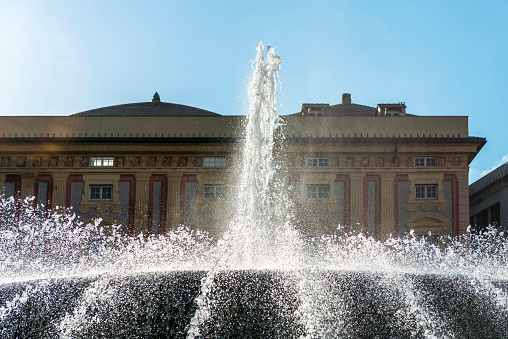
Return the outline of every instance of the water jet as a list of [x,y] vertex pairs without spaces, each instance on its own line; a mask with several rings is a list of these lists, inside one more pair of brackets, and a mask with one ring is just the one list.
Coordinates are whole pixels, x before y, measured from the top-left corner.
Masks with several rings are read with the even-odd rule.
[[[392,337],[504,337],[508,331],[508,241],[494,230],[466,238],[449,238],[447,247],[442,248],[411,232],[405,237],[391,237],[383,242],[350,229],[319,237],[304,237],[293,223],[295,206],[276,168],[274,137],[282,144],[284,135],[277,115],[276,76],[281,63],[273,48],[266,52],[260,43],[249,93],[251,98],[245,134],[245,142],[236,194],[237,207],[222,238],[215,242],[205,234],[184,226],[157,237],[131,237],[114,228],[106,236],[100,222],[82,225],[69,214],[56,211],[48,217],[38,218],[31,199],[18,206],[14,199],[1,201],[0,268],[0,338],[147,337],[265,337],[269,338]],[[317,185],[313,194],[318,198],[325,194]],[[389,112],[394,107],[382,107],[381,112]],[[306,161],[320,163],[319,156]],[[352,105],[349,97],[345,97],[346,105]]]

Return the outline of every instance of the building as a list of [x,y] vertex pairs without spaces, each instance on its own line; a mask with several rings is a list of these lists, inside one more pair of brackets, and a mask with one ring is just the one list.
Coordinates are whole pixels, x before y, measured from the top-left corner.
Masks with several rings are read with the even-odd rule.
[[507,162],[478,180],[469,186],[470,202],[470,222],[473,232],[480,232],[490,225],[502,230],[508,230],[508,162]]
[[[213,236],[219,236],[225,229],[228,207],[234,205],[231,188],[237,174],[244,116],[224,116],[193,107],[161,102],[157,92],[152,101],[100,108],[68,116],[0,117],[0,185],[7,196],[27,197],[33,195],[42,209],[64,206],[71,208],[85,221],[101,216],[103,224],[122,223],[125,233],[161,234],[181,224],[207,231]],[[340,104],[303,104],[301,112],[285,116],[284,141],[278,143],[286,168],[285,174],[295,207],[295,223],[307,234],[335,233],[339,224],[347,231],[364,233],[381,240],[391,236],[402,236],[413,230],[417,235],[456,236],[465,233],[469,223],[468,165],[485,143],[485,139],[468,135],[468,117],[447,116],[427,117],[408,114],[404,103],[380,104],[375,107],[352,104],[350,94],[344,94]]]

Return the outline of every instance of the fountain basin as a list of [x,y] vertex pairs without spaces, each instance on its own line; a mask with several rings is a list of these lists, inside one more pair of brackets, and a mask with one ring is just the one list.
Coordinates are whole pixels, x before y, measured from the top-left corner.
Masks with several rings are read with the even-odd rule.
[[[237,337],[295,338],[308,334],[309,328],[305,326],[305,296],[312,294],[310,307],[313,319],[318,321],[313,333],[322,336],[370,338],[376,337],[425,337],[429,332],[439,336],[503,338],[508,332],[506,305],[502,307],[491,294],[481,293],[470,278],[458,276],[418,275],[328,271],[298,272],[268,271],[240,271],[217,272],[210,296],[210,317],[200,330],[203,337]],[[106,276],[32,281],[0,285],[0,333],[2,338],[105,337],[103,338],[160,337],[185,338],[190,320],[196,310],[195,299],[200,292],[201,279],[207,274],[201,271],[183,271],[121,276]],[[508,281],[490,282],[506,294]],[[303,273],[307,287],[299,285]]]

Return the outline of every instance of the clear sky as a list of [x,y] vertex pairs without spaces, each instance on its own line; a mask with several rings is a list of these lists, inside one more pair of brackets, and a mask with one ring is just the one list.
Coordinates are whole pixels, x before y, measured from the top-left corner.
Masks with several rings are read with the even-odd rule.
[[222,114],[244,114],[246,87],[257,45],[261,41],[274,47],[283,60],[280,72],[279,114],[288,114],[300,111],[302,103],[340,103],[342,93],[350,92],[354,103],[373,106],[379,103],[406,102],[408,113],[425,116],[442,115],[469,115],[469,135],[487,138],[488,142],[471,165],[470,183],[508,160],[508,114],[505,107],[508,88],[508,1],[407,1],[318,0],[306,1],[192,1],[107,1],[50,1],[0,0],[0,115],[68,115],[90,109],[125,103],[150,101],[157,90],[163,101],[194,106]]

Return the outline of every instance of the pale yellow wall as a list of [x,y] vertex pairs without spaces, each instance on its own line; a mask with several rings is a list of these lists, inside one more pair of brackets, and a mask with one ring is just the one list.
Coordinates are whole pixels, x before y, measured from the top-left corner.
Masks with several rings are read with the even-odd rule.
[[[52,117],[0,117],[0,138],[39,137],[77,137],[169,137],[241,137],[242,133],[241,125],[244,117],[238,116],[184,117],[84,117],[80,116]],[[285,132],[286,136],[318,137],[349,137],[405,137],[468,137],[467,117],[416,117],[412,116],[394,117],[383,117],[369,116],[365,117],[309,116],[288,116],[283,118],[287,125]]]

